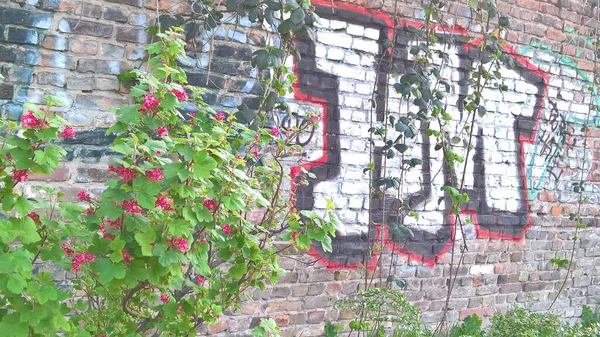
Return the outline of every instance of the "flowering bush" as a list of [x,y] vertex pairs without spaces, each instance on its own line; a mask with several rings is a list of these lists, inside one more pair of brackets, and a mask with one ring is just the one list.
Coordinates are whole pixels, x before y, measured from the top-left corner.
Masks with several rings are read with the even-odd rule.
[[[312,239],[329,242],[337,219],[329,212],[323,215],[296,210],[285,187],[290,178],[281,161],[291,153],[295,130],[282,140],[278,129],[256,127],[251,129],[235,121],[235,117],[212,111],[201,99],[201,89],[185,86],[186,76],[175,60],[184,55],[184,43],[174,31],[158,35],[158,42],[148,45],[150,73],[135,69],[130,75],[136,81],[130,92],[137,103],[115,110],[118,120],[107,132],[116,136],[111,149],[121,155],[107,169],[115,175],[99,198],[81,190],[78,204],[61,202],[62,195],[46,188],[49,200],[29,201],[15,190],[15,186],[26,179],[28,172],[52,173],[65,151],[49,141],[62,137],[74,137],[73,130],[57,117],[50,117],[45,109],[33,110],[23,116],[19,134],[15,123],[4,123],[8,135],[1,150],[2,208],[11,214],[7,220],[0,220],[0,301],[2,305],[0,328],[15,336],[46,336],[60,331],[65,336],[144,336],[153,334],[175,336],[193,335],[200,324],[216,324],[224,310],[237,305],[244,290],[253,287],[264,288],[267,282],[275,283],[283,271],[278,266],[278,256],[291,247],[308,248]],[[58,290],[47,273],[34,273],[33,264],[38,261],[53,262],[76,273],[73,292]],[[184,103],[194,107],[194,111],[184,114]]]

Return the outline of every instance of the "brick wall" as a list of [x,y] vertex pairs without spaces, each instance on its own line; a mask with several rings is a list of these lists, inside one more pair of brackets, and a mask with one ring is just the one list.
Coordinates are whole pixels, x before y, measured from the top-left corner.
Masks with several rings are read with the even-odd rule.
[[[512,305],[530,305],[533,310],[546,310],[567,274],[549,263],[551,259],[568,257],[573,246],[574,225],[568,215],[578,210],[579,198],[571,183],[586,180],[585,200],[579,208],[588,227],[581,231],[575,245],[576,263],[565,290],[553,308],[567,317],[579,317],[582,306],[600,303],[600,259],[598,222],[600,141],[600,116],[588,113],[591,97],[584,87],[593,81],[593,42],[581,34],[596,28],[595,9],[576,1],[507,0],[499,3],[499,9],[511,17],[512,29],[507,35],[506,51],[512,54],[516,67],[500,69],[509,91],[484,90],[485,106],[489,112],[476,126],[475,150],[468,161],[466,185],[471,201],[462,216],[473,221],[463,229],[468,244],[450,302],[449,319],[456,320],[473,313],[486,316]],[[424,16],[417,3],[399,2],[398,13],[405,20],[396,30],[396,54],[390,66],[377,68],[373,63],[383,54],[382,40],[390,35],[390,19],[383,13],[393,11],[394,0],[335,1],[335,11],[329,1],[313,1],[322,20],[316,31],[316,41],[297,41],[303,59],[297,64],[297,93],[286,98],[294,110],[319,109],[323,115],[322,126],[298,142],[304,147],[292,171],[305,167],[318,177],[297,191],[297,206],[303,209],[324,209],[325,197],[333,200],[343,225],[333,242],[334,252],[326,253],[316,244],[310,252],[282,259],[282,266],[289,271],[280,284],[263,291],[252,291],[252,300],[214,326],[203,330],[225,336],[242,335],[262,317],[273,316],[288,336],[312,336],[321,334],[324,321],[349,320],[349,315],[332,307],[329,300],[354,294],[363,286],[361,262],[372,268],[379,262],[387,268],[373,272],[377,280],[387,278],[389,272],[406,281],[405,295],[422,310],[425,323],[441,319],[450,271],[452,237],[462,241],[463,232],[454,233],[447,200],[438,204],[439,189],[451,175],[424,133],[419,132],[408,154],[423,158],[423,164],[408,174],[402,192],[420,219],[388,217],[389,227],[368,229],[369,209],[376,222],[400,204],[395,196],[371,195],[362,170],[371,159],[368,138],[369,124],[378,122],[386,112],[408,112],[394,93],[386,100],[376,96],[377,108],[370,109],[372,88],[385,92],[393,74],[402,74],[411,60],[408,50],[412,44],[405,29]],[[129,102],[115,75],[141,65],[148,37],[144,29],[157,20],[156,0],[3,0],[0,4],[0,72],[7,78],[0,85],[0,110],[5,118],[18,119],[24,102],[41,103],[42,95],[49,93],[65,98],[64,116],[80,129],[76,138],[65,143],[69,155],[56,174],[31,178],[61,188],[72,200],[82,187],[100,195],[111,153],[103,130],[114,121],[109,109]],[[244,20],[237,25],[229,22],[214,32],[215,40],[209,44],[205,35],[190,44],[187,68],[190,83],[211,89],[203,98],[218,109],[233,111],[240,103],[253,107],[252,97],[262,92],[257,72],[249,65],[252,52],[264,44],[277,42],[266,32]],[[467,67],[475,59],[472,51],[458,39],[448,49],[452,61],[443,73],[454,89],[447,102],[453,117],[451,134],[464,119],[462,103],[470,88],[458,82],[468,76]],[[448,2],[445,17],[452,35],[476,34],[479,30],[465,2]],[[158,12],[185,13],[190,10],[188,1],[158,1]],[[400,161],[375,155],[376,171],[397,174]],[[376,237],[385,237],[383,250],[374,257],[365,253]],[[582,125],[588,125],[588,147],[583,147]],[[392,226],[403,220],[409,231]],[[302,121],[282,120],[283,125]]]

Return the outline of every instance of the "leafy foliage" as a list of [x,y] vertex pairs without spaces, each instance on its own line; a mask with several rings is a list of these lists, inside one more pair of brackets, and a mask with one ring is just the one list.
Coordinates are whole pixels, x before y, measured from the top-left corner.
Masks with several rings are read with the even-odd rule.
[[[117,122],[106,132],[116,136],[111,149],[120,155],[107,169],[115,174],[99,199],[82,190],[78,195],[81,204],[62,202],[63,193],[44,188],[47,199],[28,200],[16,187],[31,172],[48,174],[54,171],[65,151],[52,141],[62,137],[74,137],[73,130],[63,126],[64,120],[48,112],[58,102],[49,96],[47,109],[35,109],[23,116],[21,128],[12,122],[2,121],[4,146],[0,149],[2,209],[9,215],[0,221],[0,296],[3,309],[0,313],[0,326],[11,336],[47,336],[60,332],[65,336],[143,336],[148,334],[176,336],[195,335],[199,324],[216,324],[225,309],[237,306],[244,291],[251,287],[264,289],[266,282],[275,283],[284,271],[278,266],[278,256],[286,249],[307,247],[312,240],[321,241],[329,248],[337,220],[333,214],[299,213],[285,188],[291,178],[280,161],[296,149],[293,140],[304,131],[300,128],[288,131],[285,140],[278,137],[281,131],[275,128],[265,129],[259,121],[251,128],[236,122],[235,116],[213,111],[201,100],[202,90],[186,86],[186,76],[175,60],[184,57],[184,43],[179,29],[157,34],[158,41],[148,46],[148,71],[135,70],[124,78],[132,84],[130,94],[136,103],[116,110]],[[58,289],[49,273],[34,273],[34,266],[39,260],[77,273],[72,292]],[[256,336],[276,336],[278,330],[273,321],[266,320],[255,331]],[[284,248],[275,245],[275,239],[283,242]]]

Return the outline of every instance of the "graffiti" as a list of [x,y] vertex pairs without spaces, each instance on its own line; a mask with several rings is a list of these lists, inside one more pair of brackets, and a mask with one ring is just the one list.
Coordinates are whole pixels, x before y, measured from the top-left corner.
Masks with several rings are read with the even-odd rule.
[[[363,264],[374,268],[378,252],[374,251],[375,238],[382,236],[386,247],[431,265],[452,246],[454,217],[449,214],[451,203],[449,196],[440,191],[440,187],[451,184],[462,169],[450,170],[439,151],[435,151],[425,131],[430,125],[423,124],[407,155],[423,159],[422,169],[406,173],[406,184],[401,192],[409,206],[405,208],[397,196],[372,193],[364,178],[356,174],[366,167],[371,159],[364,146],[368,141],[369,116],[364,117],[370,106],[370,92],[386,93],[394,74],[403,74],[411,63],[408,51],[412,43],[407,27],[419,23],[405,22],[395,28],[395,46],[392,61],[376,68],[371,60],[387,60],[384,41],[391,38],[393,26],[388,16],[351,5],[337,3],[332,10],[330,2],[314,1],[317,12],[324,22],[316,31],[316,41],[297,40],[301,58],[296,65],[298,80],[295,99],[321,105],[323,110],[322,144],[316,159],[292,168],[292,177],[297,176],[303,167],[318,177],[307,186],[295,186],[295,205],[301,209],[314,209],[323,197],[340,196],[340,217],[344,225],[333,241],[333,252],[327,254],[316,244],[309,253],[326,262],[329,268],[356,268]],[[466,191],[472,201],[463,209],[463,213],[473,219],[478,237],[520,240],[530,224],[524,145],[533,143],[548,81],[544,74],[506,45],[504,50],[513,57],[518,65],[515,69],[502,68],[502,73],[512,85],[513,91],[502,93],[490,87],[483,91],[489,113],[476,124],[475,149],[465,161],[467,174]],[[457,82],[469,75],[467,70],[474,60],[469,56],[470,46],[457,41],[448,46],[451,62],[445,76],[453,81],[454,92],[450,94],[448,112],[454,117],[447,137],[456,135],[467,116],[461,105],[470,88]],[[398,174],[399,160],[385,159],[375,148],[373,177],[375,181],[385,173]],[[376,121],[382,121],[386,105],[389,110],[407,114],[392,93],[388,99],[383,95],[376,96]],[[463,30],[456,28],[448,30],[456,35],[466,34]],[[404,216],[410,211],[417,211],[419,218]],[[369,220],[387,226],[368,226]]]
[[[558,180],[581,180],[579,171],[584,170],[584,176],[589,176],[592,165],[584,161],[584,157],[592,158],[592,153],[583,153],[583,137],[582,126],[593,127],[600,125],[600,116],[598,112],[588,115],[589,107],[584,101],[584,97],[589,97],[590,93],[585,88],[593,83],[588,74],[578,68],[576,62],[565,56],[552,52],[550,46],[532,42],[532,47],[519,47],[516,51],[529,57],[532,63],[541,69],[545,69],[551,73],[568,75],[563,78],[557,76],[550,79],[551,87],[546,109],[548,113],[540,119],[539,131],[535,142],[526,148],[527,160],[527,178],[529,190],[529,199],[534,200],[540,191],[556,189],[560,185]],[[596,105],[600,104],[600,98],[594,91],[592,98]],[[563,187],[568,190],[572,189],[571,185]]]
[[299,114],[298,112],[293,112],[291,113],[284,113],[280,116],[280,120],[279,127],[284,130],[290,130],[295,129],[304,131],[298,135],[294,141],[295,145],[305,146],[309,144],[312,140],[314,136],[316,130],[316,126],[312,124],[308,116]]

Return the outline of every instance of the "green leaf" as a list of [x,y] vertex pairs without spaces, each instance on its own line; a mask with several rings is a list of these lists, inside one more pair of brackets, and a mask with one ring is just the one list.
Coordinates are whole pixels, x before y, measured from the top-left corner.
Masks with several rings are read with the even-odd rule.
[[211,170],[215,169],[217,166],[217,162],[211,157],[206,154],[207,153],[203,151],[195,154],[194,157],[194,163],[193,170],[195,175],[200,178],[210,178],[211,174]]
[[144,256],[151,256],[153,255],[152,251],[153,249],[151,245],[153,243],[156,241],[156,232],[152,229],[154,228],[148,228],[148,231],[144,232],[138,232],[135,234],[135,238],[141,248],[143,257]]
[[94,264],[93,268],[99,275],[99,281],[104,284],[108,283],[114,279],[121,279],[125,277],[126,273],[126,267],[122,264],[114,264],[107,258],[101,258]]
[[19,196],[16,201],[14,206],[16,211],[23,216],[26,216],[29,212],[31,210],[34,208],[32,204],[25,197],[21,196]]
[[246,264],[245,263],[241,263],[233,266],[229,269],[229,276],[234,280],[239,280],[246,274],[247,270]]
[[57,291],[54,285],[47,284],[43,286],[42,286],[38,293],[36,297],[40,304],[44,304],[45,303],[49,300],[57,300]]
[[305,17],[305,13],[300,7],[292,12],[290,19],[294,24],[298,25],[304,21]]
[[160,265],[165,266],[165,267],[174,264],[181,262],[184,260],[183,255],[180,251],[169,250],[162,254],[159,258],[158,262],[159,261]]
[[15,294],[20,294],[23,289],[27,286],[27,282],[25,278],[19,274],[15,273],[12,273],[7,275],[8,278],[7,287],[9,291]]
[[171,93],[167,93],[162,101],[161,100],[160,106],[166,109],[170,109],[174,107],[178,104],[178,101],[175,95]]

